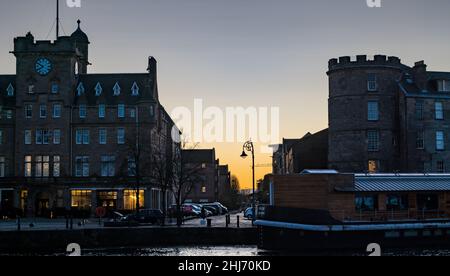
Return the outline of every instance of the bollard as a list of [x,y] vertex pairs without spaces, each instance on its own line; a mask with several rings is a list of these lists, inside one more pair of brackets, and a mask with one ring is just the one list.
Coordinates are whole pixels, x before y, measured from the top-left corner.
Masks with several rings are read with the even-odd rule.
[[212,219],[207,219],[207,227],[210,228],[212,227]]
[[237,228],[240,228],[240,217],[238,214],[237,219]]
[[230,215],[227,215],[226,218],[226,228],[230,227],[229,226],[230,219]]
[[19,215],[17,218],[17,230],[20,231],[21,231],[21,219]]

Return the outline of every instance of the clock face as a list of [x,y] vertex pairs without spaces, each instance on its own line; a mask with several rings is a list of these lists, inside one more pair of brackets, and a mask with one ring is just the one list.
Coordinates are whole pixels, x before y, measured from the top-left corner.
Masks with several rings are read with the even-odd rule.
[[35,68],[37,73],[41,75],[42,76],[48,75],[52,69],[52,65],[50,61],[48,59],[44,58],[39,58],[36,62]]

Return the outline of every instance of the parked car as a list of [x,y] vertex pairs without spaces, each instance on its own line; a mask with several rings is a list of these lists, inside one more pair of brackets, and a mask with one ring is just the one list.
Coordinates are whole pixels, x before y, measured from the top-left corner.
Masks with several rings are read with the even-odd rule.
[[155,209],[146,209],[138,211],[138,214],[131,214],[125,217],[124,221],[135,221],[141,223],[161,224],[163,222],[164,216],[161,210]]
[[204,205],[201,207],[206,208],[204,209],[211,213],[211,216],[215,216],[220,215],[220,213],[219,209],[211,206],[206,206]]
[[204,207],[212,207],[216,209],[218,215],[223,215],[228,213],[228,209],[220,203],[216,202],[217,203],[213,203],[203,204]]
[[[198,204],[184,204],[184,208],[186,212],[185,212],[187,216],[192,216],[201,217],[202,215],[202,206]],[[212,216],[213,214],[211,211],[205,208],[205,213],[206,217]]]
[[244,217],[250,220],[253,219],[254,214],[253,209],[254,208],[251,207],[247,208],[244,212]]

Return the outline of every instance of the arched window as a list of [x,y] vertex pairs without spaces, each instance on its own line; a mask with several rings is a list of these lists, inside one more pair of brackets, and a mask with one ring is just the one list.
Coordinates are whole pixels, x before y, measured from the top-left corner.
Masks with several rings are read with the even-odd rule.
[[136,82],[134,82],[131,91],[132,89],[132,96],[139,96],[139,87]]
[[102,93],[103,89],[100,83],[97,83],[96,87],[95,88],[95,94],[96,96],[100,96]]
[[11,97],[14,96],[14,86],[13,88],[12,84],[9,84],[8,88],[7,89],[7,96]]
[[121,88],[118,82],[117,81],[113,89],[114,95],[115,96],[119,96],[121,92]]
[[80,95],[84,94],[85,90],[84,86],[82,82],[80,82],[77,88],[77,92],[78,96],[82,96]]

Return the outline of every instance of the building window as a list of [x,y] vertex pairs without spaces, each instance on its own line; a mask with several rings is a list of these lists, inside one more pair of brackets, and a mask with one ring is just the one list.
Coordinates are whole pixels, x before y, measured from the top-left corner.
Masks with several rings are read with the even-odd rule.
[[132,108],[128,109],[130,110],[130,117],[132,118],[136,118],[136,108]]
[[368,151],[372,152],[379,151],[379,132],[376,130],[371,130],[367,132],[368,150]]
[[61,118],[61,114],[62,108],[60,104],[56,104],[54,105],[53,106],[53,118]]
[[121,145],[125,144],[125,129],[123,128],[119,128],[117,131],[117,142],[120,146]]
[[132,96],[139,96],[139,87],[136,82],[134,82],[131,91],[132,89]]
[[104,104],[100,104],[99,107],[99,112],[98,114],[99,118],[105,118],[106,112],[106,106]]
[[114,96],[119,96],[121,92],[121,88],[118,82],[117,81],[113,88]]
[[36,130],[36,144],[39,145],[48,145],[50,142],[50,131],[45,129],[40,129]]
[[417,101],[416,104],[416,110],[415,115],[416,113],[416,119],[419,120],[423,120],[424,118],[424,102],[422,101]]
[[1,156],[0,157],[0,176],[1,178],[5,177],[5,173],[6,165],[5,157]]
[[104,177],[111,177],[115,176],[115,157],[113,156],[102,156],[101,159],[101,176]]
[[390,194],[392,195],[387,195],[386,202],[386,207],[388,211],[404,211],[409,209],[409,199],[408,195],[394,195]]
[[[135,190],[124,190],[124,209],[128,211],[132,211],[136,210],[137,196],[137,191]],[[144,190],[139,190],[139,204],[140,208],[144,208],[145,204],[145,195]]]
[[79,106],[79,118],[82,118],[83,119],[87,117],[87,109],[86,105],[83,104]]
[[378,210],[378,197],[376,196],[367,196],[357,195],[355,198],[355,203],[356,211],[361,212],[371,211],[375,211]]
[[418,194],[417,197],[417,209],[420,211],[434,211],[439,209],[439,200],[438,195],[434,194]]
[[152,117],[153,118],[155,114],[154,106],[152,104],[149,108],[149,113],[151,118]]
[[71,191],[71,207],[83,210],[90,210],[92,206],[92,191],[88,190],[75,190]]
[[32,143],[32,131],[30,130],[25,130],[24,133],[24,141],[25,145],[31,145]]
[[4,141],[4,134],[3,130],[0,130],[0,145],[3,145]]
[[57,145],[61,144],[61,130],[59,129],[55,129],[53,132],[53,144]]
[[436,102],[435,105],[435,119],[438,120],[442,120],[444,119],[443,104],[442,102]]
[[105,128],[101,128],[100,130],[99,128],[99,144],[104,145],[108,144],[107,143],[107,130]]
[[32,156],[25,156],[24,163],[24,176],[27,177],[31,177],[32,175]]
[[376,101],[369,101],[368,104],[368,120],[371,121],[378,121],[379,119],[379,103]]
[[90,142],[90,131],[86,129],[80,129],[76,130],[76,144],[79,145],[88,145]]
[[84,94],[85,90],[83,83],[80,82],[77,88],[77,92],[78,96],[82,96],[80,95]]
[[40,118],[47,118],[47,106],[45,105],[40,105]]
[[132,177],[136,176],[136,172],[137,168],[136,161],[135,157],[129,157],[128,160],[128,176]]
[[9,84],[8,88],[7,89],[7,96],[9,97],[13,97],[14,95],[14,86],[13,88],[12,84]]
[[53,159],[53,177],[60,177],[61,167],[61,157],[59,156],[54,156]]
[[445,150],[445,136],[443,131],[437,131],[436,134],[436,150],[442,151],[440,150]]
[[207,193],[207,188],[205,184],[204,183],[201,187],[201,193]]
[[425,145],[424,138],[425,134],[424,136],[424,131],[420,131],[418,132],[417,133],[416,144],[416,148],[421,150],[424,149]]
[[52,84],[51,89],[52,94],[58,94],[59,92],[59,85],[57,84]]
[[78,177],[88,177],[89,175],[89,157],[87,156],[79,156],[75,158],[75,176]]
[[30,104],[26,104],[25,107],[25,117],[28,119],[32,118],[32,115],[33,111],[32,113],[33,106]]
[[48,156],[36,156],[35,161],[35,176],[38,177],[49,177],[50,163],[50,157]]
[[101,95],[103,90],[101,84],[99,83],[98,82],[95,88],[95,94],[97,97]]
[[379,161],[377,160],[369,160],[368,163],[368,173],[373,173],[371,174],[379,172]]
[[35,92],[35,85],[34,84],[30,84],[28,87],[28,94],[34,94]]
[[367,85],[369,93],[370,92],[374,92],[378,91],[377,75],[375,74],[368,74],[368,80]]
[[438,83],[438,91],[441,92],[450,92],[450,80],[439,80]]
[[437,173],[445,173],[445,162],[443,161],[437,161],[437,165],[436,167]]
[[125,105],[123,104],[119,104],[118,107],[118,117],[120,118],[124,118],[125,116]]

